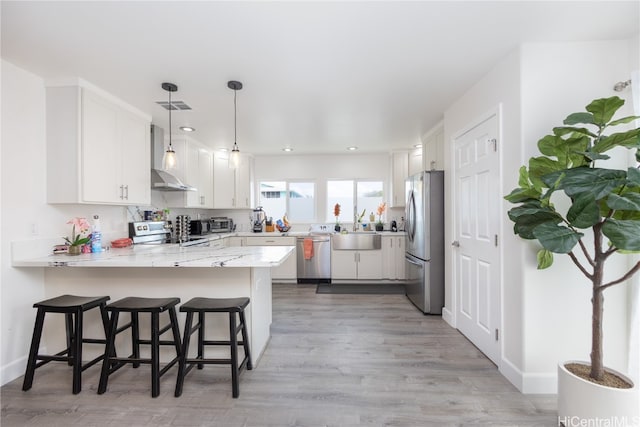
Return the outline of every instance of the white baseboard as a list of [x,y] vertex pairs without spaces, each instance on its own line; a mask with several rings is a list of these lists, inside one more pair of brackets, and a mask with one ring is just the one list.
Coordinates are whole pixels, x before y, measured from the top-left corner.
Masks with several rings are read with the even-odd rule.
[[503,376],[509,380],[522,394],[557,394],[557,373],[538,373],[532,374],[523,372],[514,365],[507,359],[503,358],[499,370]]
[[454,328],[456,327],[454,317],[452,312],[445,307],[443,307],[442,314],[442,319],[448,324],[452,327]]
[[1,367],[0,370],[0,385],[4,385],[24,375],[28,357],[25,354],[25,356],[15,360],[8,364]]

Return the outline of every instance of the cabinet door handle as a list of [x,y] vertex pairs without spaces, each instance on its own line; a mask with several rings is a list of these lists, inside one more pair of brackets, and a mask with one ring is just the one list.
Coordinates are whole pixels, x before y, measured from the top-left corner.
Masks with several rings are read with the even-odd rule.
[[232,198],[232,201],[231,206],[235,207],[235,198]]
[[121,200],[124,199],[124,186],[122,185],[119,187],[120,191],[120,196],[119,196]]
[[125,185],[125,191],[126,189],[125,198],[127,201],[129,198],[129,190],[128,185]]

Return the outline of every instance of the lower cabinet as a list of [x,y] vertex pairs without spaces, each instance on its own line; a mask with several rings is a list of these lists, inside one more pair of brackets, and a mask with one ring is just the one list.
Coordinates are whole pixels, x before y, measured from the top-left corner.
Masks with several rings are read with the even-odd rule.
[[348,250],[332,250],[331,255],[331,271],[332,281],[341,280],[380,280],[382,277],[382,250],[366,250],[362,251]]
[[399,235],[382,235],[382,278],[388,280],[406,280],[405,265],[405,237],[404,233]]
[[[297,271],[296,254],[295,249],[292,254],[279,266],[271,269],[272,280],[275,281],[281,280],[286,281],[297,281]],[[296,242],[295,237],[281,236],[268,237],[266,236],[254,236],[249,237],[244,237],[246,246],[296,246]]]

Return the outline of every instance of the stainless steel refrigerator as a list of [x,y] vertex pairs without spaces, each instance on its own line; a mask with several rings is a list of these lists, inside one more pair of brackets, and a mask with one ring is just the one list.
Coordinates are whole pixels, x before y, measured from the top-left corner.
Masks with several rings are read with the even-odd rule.
[[425,314],[441,314],[444,303],[444,171],[424,171],[409,177],[405,182],[406,198],[405,219],[406,243],[405,264],[407,277],[406,294],[410,301]]

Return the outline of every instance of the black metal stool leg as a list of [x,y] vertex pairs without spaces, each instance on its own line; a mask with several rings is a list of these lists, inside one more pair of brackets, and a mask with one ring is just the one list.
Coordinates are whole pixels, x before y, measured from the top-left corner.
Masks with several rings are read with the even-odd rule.
[[[139,325],[139,317],[137,312],[131,312],[131,324],[132,352],[133,358],[138,359],[140,358],[140,348]],[[137,368],[141,365],[139,362],[135,362],[132,364],[133,368]]]
[[102,394],[106,391],[111,367],[111,356],[109,355],[115,354],[115,342],[119,313],[115,311],[111,314],[111,318],[109,324],[109,329],[106,338],[106,342],[105,351],[98,390],[97,394]]
[[74,329],[75,329],[72,341],[73,343],[73,354],[72,358],[73,366],[73,394],[78,394],[81,390],[82,357],[83,331],[83,313],[80,308],[75,314],[75,322]]
[[252,370],[253,368],[251,360],[251,355],[249,345],[249,341],[247,331],[245,316],[244,309],[239,312],[240,321],[242,325],[241,329],[243,345],[244,349],[245,357],[247,360],[247,365],[246,363],[247,370]]
[[188,312],[186,316],[183,339],[182,342],[182,348],[180,356],[178,373],[175,391],[175,397],[180,397],[182,393],[185,375],[186,375],[186,360],[188,357],[188,353],[190,341],[191,333],[192,335],[193,312]]
[[232,396],[235,398],[239,396],[238,371],[237,348],[237,340],[236,314],[232,312],[229,313],[230,340],[231,360],[232,382]]
[[159,395],[160,385],[159,349],[160,346],[159,341],[159,313],[153,312],[151,315],[151,357],[152,397],[156,397]]
[[32,386],[37,361],[37,357],[43,329],[45,313],[43,309],[39,308],[37,312],[33,335],[32,338],[30,350],[25,377],[23,383],[23,391],[29,390]]
[[[198,312],[198,318],[199,322],[197,340],[197,355],[198,359],[204,359],[204,350],[205,328],[205,312],[200,311],[202,312]],[[200,363],[197,365],[197,369],[203,370],[204,364]]]
[[65,316],[66,344],[67,342],[67,355],[71,358],[67,362],[68,366],[73,366],[73,355],[74,345],[73,341],[74,333],[73,327],[74,329],[73,322],[74,322],[72,313],[66,313]]

